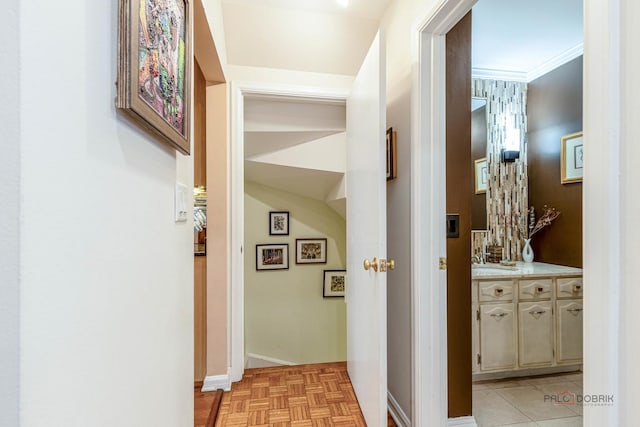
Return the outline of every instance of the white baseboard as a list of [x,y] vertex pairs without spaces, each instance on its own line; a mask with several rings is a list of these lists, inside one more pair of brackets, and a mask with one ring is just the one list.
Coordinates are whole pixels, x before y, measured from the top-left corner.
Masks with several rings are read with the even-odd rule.
[[255,354],[251,353],[247,353],[245,361],[245,368],[258,368],[280,366],[289,366],[298,365],[298,363],[279,359],[274,358],[262,355]]
[[221,375],[207,376],[205,377],[201,391],[204,392],[214,391],[219,389],[223,389],[225,391],[229,391],[231,388],[231,384],[230,377],[227,373],[226,375]]
[[475,418],[472,416],[465,416],[467,417],[449,418],[448,421],[447,426],[466,427],[478,427]]
[[411,422],[408,416],[407,416],[391,393],[388,390],[388,411],[398,427],[411,427]]

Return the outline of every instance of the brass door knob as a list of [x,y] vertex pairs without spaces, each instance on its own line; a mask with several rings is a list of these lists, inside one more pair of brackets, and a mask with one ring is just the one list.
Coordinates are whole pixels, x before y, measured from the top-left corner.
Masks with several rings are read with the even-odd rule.
[[367,259],[365,259],[363,263],[364,269],[368,271],[371,267],[372,268],[377,272],[378,271],[379,263],[376,257],[374,257],[372,261],[370,261]]
[[387,262],[387,266],[389,270],[394,270],[395,268],[395,260],[391,259],[388,259]]

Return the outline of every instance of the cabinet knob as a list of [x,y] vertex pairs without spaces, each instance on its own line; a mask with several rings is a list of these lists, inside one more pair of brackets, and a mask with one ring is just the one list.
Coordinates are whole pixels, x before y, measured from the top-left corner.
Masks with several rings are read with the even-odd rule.
[[503,291],[505,291],[501,288],[497,288],[496,290],[495,288],[495,295],[497,296],[501,296],[503,295]]

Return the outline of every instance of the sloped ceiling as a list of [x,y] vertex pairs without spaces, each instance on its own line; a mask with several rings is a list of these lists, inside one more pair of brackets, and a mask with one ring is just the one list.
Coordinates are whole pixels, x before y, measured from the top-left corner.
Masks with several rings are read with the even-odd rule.
[[325,201],[344,218],[346,212],[345,172],[346,162],[346,113],[344,104],[320,102],[300,102],[258,98],[254,99],[249,98],[245,103],[245,180],[255,182],[307,197]]

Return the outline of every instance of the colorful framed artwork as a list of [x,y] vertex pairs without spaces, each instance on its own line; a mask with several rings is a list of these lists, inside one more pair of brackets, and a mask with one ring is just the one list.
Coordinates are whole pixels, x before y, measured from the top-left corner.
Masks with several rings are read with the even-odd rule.
[[564,184],[582,182],[583,178],[583,131],[567,135],[566,135],[561,138],[561,183]]
[[123,113],[151,133],[187,156],[190,152],[190,104],[192,61],[190,0],[119,0],[118,43],[118,67],[116,107]]
[[285,211],[270,211],[269,214],[269,220],[270,228],[269,235],[289,235],[289,212]]
[[487,189],[488,181],[488,168],[487,157],[475,160],[475,194],[482,194],[486,193]]
[[315,238],[313,239],[296,239],[296,264],[321,264],[327,262],[327,238]]
[[289,261],[288,244],[258,244],[256,247],[256,270],[260,271],[263,270],[285,270],[289,268]]
[[346,275],[346,270],[324,270],[323,291],[323,297],[345,297]]
[[386,132],[386,177],[387,181],[397,178],[397,166],[396,143],[396,132],[390,127]]

